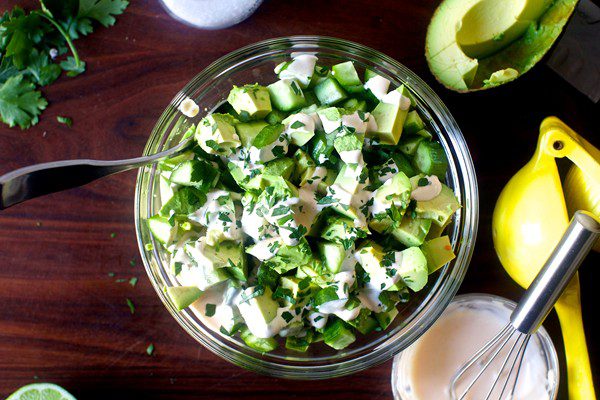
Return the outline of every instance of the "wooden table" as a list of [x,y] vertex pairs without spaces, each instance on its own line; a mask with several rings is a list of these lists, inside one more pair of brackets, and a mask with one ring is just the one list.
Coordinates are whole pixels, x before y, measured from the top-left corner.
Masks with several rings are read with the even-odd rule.
[[[360,42],[394,57],[425,79],[445,102],[460,125],[469,144],[478,174],[481,206],[479,235],[473,261],[461,292],[487,292],[518,299],[522,291],[507,276],[496,258],[491,239],[491,215],[497,195],[510,176],[531,157],[542,118],[555,114],[598,145],[598,108],[543,64],[514,84],[489,92],[461,95],[444,90],[430,75],[423,55],[426,26],[438,1],[357,0],[349,1],[266,1],[250,19],[228,30],[200,31],[173,21],[155,0],[135,0],[113,28],[104,29],[76,42],[89,70],[75,79],[64,77],[43,92],[51,103],[36,127],[24,132],[0,124],[0,174],[33,163],[72,158],[118,159],[139,155],[158,116],[174,94],[198,72],[224,54],[262,39],[299,34],[329,35]],[[81,399],[225,399],[229,398],[284,399],[389,399],[391,361],[354,376],[311,383],[279,380],[254,374],[230,364],[207,351],[178,327],[160,302],[147,279],[138,254],[133,222],[134,172],[128,172],[80,188],[31,201],[0,213],[0,398],[32,381],[50,381],[63,385]],[[595,291],[600,281],[600,269],[593,268],[600,260],[596,253],[588,259],[581,271],[584,311],[593,366],[598,373],[600,325],[592,326]],[[554,313],[546,322],[564,364],[561,338]],[[56,115],[72,116],[74,123],[72,129],[56,122]],[[34,1],[2,1],[0,9]],[[135,287],[115,279],[141,278]],[[124,299],[131,298],[137,309],[132,316]],[[150,342],[157,348],[151,357],[145,353]]]

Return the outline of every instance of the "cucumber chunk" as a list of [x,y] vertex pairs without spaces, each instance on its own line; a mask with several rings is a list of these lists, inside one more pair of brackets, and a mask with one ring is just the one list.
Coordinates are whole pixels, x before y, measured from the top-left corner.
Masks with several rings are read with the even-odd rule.
[[336,243],[329,242],[323,241],[324,242],[319,242],[317,246],[325,267],[333,274],[340,272],[346,253],[343,245]]
[[425,128],[425,125],[421,118],[416,110],[413,110],[408,113],[404,123],[403,131],[407,134],[415,134],[421,130]]
[[404,138],[398,143],[398,147],[400,151],[404,154],[408,156],[414,156],[420,143],[426,140],[421,136],[410,136],[405,138]]
[[330,321],[325,328],[323,332],[324,342],[329,346],[337,350],[340,350],[345,348],[354,342],[356,339],[355,335],[346,323],[340,319],[336,318],[330,318]]
[[313,336],[314,335],[312,330],[308,330],[305,337],[298,337],[290,336],[286,338],[286,342],[285,346],[287,349],[299,352],[306,352],[312,342]]
[[421,141],[417,148],[413,160],[413,165],[418,171],[427,175],[435,175],[442,179],[445,177],[448,166],[448,161],[443,147],[438,142],[433,142]]
[[332,75],[342,86],[346,87],[355,86],[359,85],[362,86],[360,79],[352,61],[348,61],[343,63],[337,64],[332,67]]
[[322,105],[334,105],[347,98],[347,94],[341,86],[335,79],[331,78],[327,78],[314,87],[314,92],[317,97],[319,101]]
[[408,177],[411,177],[417,174],[415,170],[408,159],[402,154],[400,153],[393,153],[391,156],[398,170],[405,173]]
[[272,104],[277,109],[281,111],[289,111],[303,107],[306,103],[302,90],[295,81],[287,80],[281,80],[267,86]]
[[279,346],[276,340],[272,338],[259,338],[255,336],[251,333],[247,327],[242,327],[240,335],[241,339],[251,348],[260,352],[265,353],[275,350]]
[[192,186],[205,193],[215,186],[219,178],[219,171],[211,164],[202,160],[189,160],[178,165],[172,172],[169,179],[173,183],[185,186]]

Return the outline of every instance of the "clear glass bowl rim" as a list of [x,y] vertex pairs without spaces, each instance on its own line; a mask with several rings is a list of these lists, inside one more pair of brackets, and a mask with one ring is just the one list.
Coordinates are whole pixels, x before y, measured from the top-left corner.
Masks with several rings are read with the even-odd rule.
[[[560,383],[560,371],[558,357],[554,344],[549,334],[543,326],[541,326],[533,335],[538,337],[540,344],[545,355],[550,364],[550,369],[554,371],[555,375],[554,384],[549,394],[551,400],[556,400],[558,395],[558,390]],[[496,295],[481,293],[469,293],[456,296],[450,304],[459,304],[470,303],[479,301],[492,303],[493,302],[498,302],[510,309],[515,309],[518,304],[513,301]],[[403,354],[401,351],[394,359],[391,375],[391,382],[393,394],[395,400],[404,400],[398,392],[397,387],[399,375],[400,364]]]
[[258,353],[250,354],[235,348],[225,341],[215,340],[200,326],[192,326],[183,313],[178,313],[168,299],[150,264],[159,260],[156,247],[152,250],[146,249],[142,231],[147,229],[144,220],[149,216],[141,214],[141,204],[152,196],[143,186],[145,175],[154,173],[153,167],[141,168],[136,182],[135,205],[135,224],[139,250],[148,276],[160,299],[176,321],[195,339],[212,352],[237,365],[266,375],[294,379],[325,379],[355,373],[386,361],[411,344],[432,325],[451,301],[463,280],[472,255],[478,226],[479,206],[478,189],[474,166],[464,137],[449,111],[432,89],[414,73],[397,61],[386,55],[366,46],[342,39],[320,36],[291,36],[261,41],[232,52],[212,63],[191,80],[172,100],[156,123],[144,150],[144,155],[153,154],[170,134],[163,131],[177,113],[177,105],[199,86],[214,79],[250,59],[256,59],[264,55],[291,49],[303,51],[309,47],[313,51],[327,52],[327,50],[357,54],[395,71],[395,78],[399,81],[408,82],[419,98],[438,121],[440,140],[452,152],[451,169],[456,169],[456,175],[461,191],[459,195],[462,207],[455,232],[455,248],[457,255],[452,268],[444,267],[439,274],[445,279],[439,279],[419,309],[406,326],[370,350],[356,357],[347,357],[325,363],[294,363],[281,360],[270,361]]

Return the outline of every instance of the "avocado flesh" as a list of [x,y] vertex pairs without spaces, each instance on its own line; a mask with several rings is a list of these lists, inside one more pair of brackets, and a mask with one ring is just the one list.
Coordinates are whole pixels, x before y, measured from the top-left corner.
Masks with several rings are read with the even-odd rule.
[[481,0],[473,5],[464,15],[456,32],[456,40],[466,55],[477,59],[484,58],[497,52],[524,34],[530,24],[535,23],[541,16],[550,4],[550,0],[510,0],[506,1],[490,0]]
[[[553,3],[548,0],[511,0],[503,3],[493,0],[445,0],[437,9],[428,28],[426,42],[426,57],[431,71],[439,82],[448,88],[460,92],[465,92],[490,88],[514,80],[533,67],[548,51],[561,32],[577,4],[577,0],[557,0]],[[498,4],[502,4],[504,14],[497,11]]]

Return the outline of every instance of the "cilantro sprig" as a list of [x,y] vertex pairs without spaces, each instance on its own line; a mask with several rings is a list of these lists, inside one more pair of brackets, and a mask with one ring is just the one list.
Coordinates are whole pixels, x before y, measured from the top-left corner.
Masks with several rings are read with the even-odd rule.
[[0,17],[0,120],[10,127],[18,126],[22,129],[27,129],[38,122],[40,114],[48,105],[38,88],[52,84],[63,72],[72,77],[85,72],[86,64],[80,57],[74,43],[75,40],[92,32],[96,23],[106,27],[114,25],[116,16],[122,13],[128,5],[128,0],[40,0],[40,9],[27,11],[17,6],[10,11],[6,11]]

